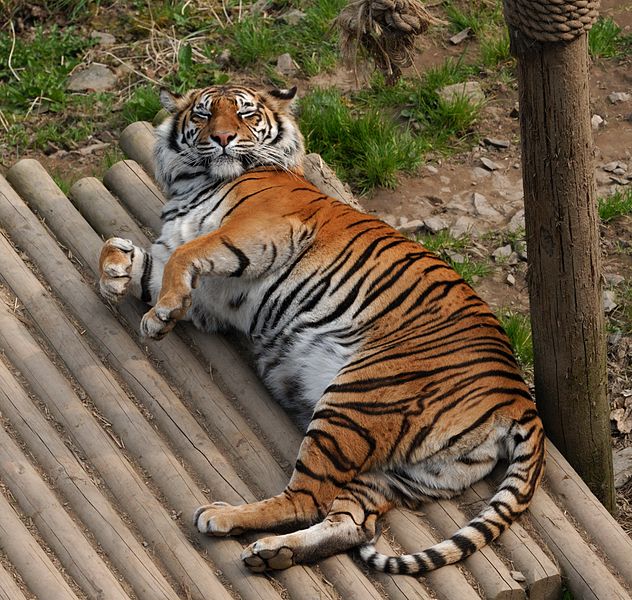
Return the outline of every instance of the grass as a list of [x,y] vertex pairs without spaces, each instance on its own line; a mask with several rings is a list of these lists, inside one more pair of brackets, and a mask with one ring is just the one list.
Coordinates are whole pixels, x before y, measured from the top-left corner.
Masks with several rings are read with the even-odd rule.
[[632,281],[628,279],[617,286],[615,291],[617,306],[615,310],[608,315],[608,329],[612,332],[619,332],[624,335],[628,335],[632,334]]
[[598,199],[598,210],[599,216],[602,222],[607,223],[620,216],[632,213],[632,188],[626,188],[623,190],[620,189],[609,196]]
[[474,35],[479,36],[484,33],[487,33],[490,29],[503,23],[502,3],[495,0],[474,0],[470,2],[451,2],[447,3],[445,10],[450,27],[453,32],[457,33],[467,28],[471,30]]
[[162,107],[159,97],[159,92],[155,86],[143,85],[136,88],[129,99],[125,104],[122,111],[122,116],[125,123],[129,124],[136,121],[152,121],[156,114]]
[[589,32],[588,38],[589,50],[592,57],[599,58],[610,58],[622,56],[632,53],[632,34],[623,34],[621,28],[610,17],[604,18],[600,16]]
[[503,310],[497,316],[501,324],[508,336],[517,359],[522,368],[526,370],[532,370],[534,361],[531,328],[530,320],[528,315],[524,315],[510,310]]
[[363,193],[377,186],[394,187],[397,180],[397,174],[402,171],[409,172],[417,168],[420,164],[425,143],[411,133],[409,129],[403,128],[373,109],[360,113],[353,111],[343,96],[334,89],[320,89],[313,92],[300,101],[300,126],[306,138],[308,150],[320,153],[324,160],[334,168],[342,178],[348,181]]
[[[62,110],[66,106],[69,97],[65,88],[68,73],[79,63],[84,52],[93,43],[80,35],[71,26],[62,31],[55,26],[47,30],[40,26],[35,29],[34,36],[30,43],[20,39],[15,40],[10,68],[8,60],[0,60],[0,108],[26,113],[39,101],[49,110],[54,112]],[[10,35],[0,35],[0,56],[9,57],[13,43]]]

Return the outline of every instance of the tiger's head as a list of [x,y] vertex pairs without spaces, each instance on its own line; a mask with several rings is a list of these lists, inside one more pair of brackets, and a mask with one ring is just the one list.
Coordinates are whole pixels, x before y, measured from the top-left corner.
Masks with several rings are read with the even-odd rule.
[[220,182],[234,179],[249,169],[261,166],[270,166],[301,173],[304,154],[303,138],[291,113],[291,104],[296,92],[296,87],[289,90],[257,91],[243,86],[214,86],[208,88],[192,90],[181,96],[162,90],[160,96],[161,102],[171,115],[157,128],[156,161],[156,176],[167,192],[177,180],[205,176],[208,180]]

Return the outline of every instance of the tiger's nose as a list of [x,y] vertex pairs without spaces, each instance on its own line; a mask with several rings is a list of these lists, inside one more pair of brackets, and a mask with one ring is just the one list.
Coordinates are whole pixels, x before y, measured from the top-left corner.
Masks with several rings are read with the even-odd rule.
[[211,139],[217,143],[222,147],[226,147],[232,140],[236,138],[236,134],[231,132],[217,132],[211,135]]

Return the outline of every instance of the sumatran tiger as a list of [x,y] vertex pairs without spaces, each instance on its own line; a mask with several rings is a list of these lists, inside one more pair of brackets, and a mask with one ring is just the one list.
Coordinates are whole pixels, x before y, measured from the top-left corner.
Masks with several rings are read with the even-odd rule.
[[[107,240],[100,255],[102,295],[113,302],[129,292],[154,306],[142,317],[141,334],[159,340],[181,319],[189,319],[203,331],[233,328],[249,336],[260,375],[278,401],[291,410],[306,431],[290,481],[278,496],[237,507],[218,502],[200,507],[193,516],[198,531],[213,536],[237,535],[246,531],[280,528],[294,532],[260,539],[243,550],[242,560],[254,571],[285,568],[360,546],[361,559],[379,571],[417,575],[460,560],[499,536],[527,508],[542,475],[545,443],[542,426],[503,329],[489,308],[450,266],[382,221],[323,194],[303,178],[304,143],[290,108],[296,89],[264,91],[237,86],[215,86],[176,96],[163,89],[160,101],[171,115],[157,128],[156,177],[168,199],[162,213],[162,233],[149,251],[121,238]],[[418,553],[396,557],[380,555],[374,547],[380,517],[395,505],[413,508],[430,499],[452,497],[489,473],[500,458],[509,461],[504,479],[483,511],[448,539]]]

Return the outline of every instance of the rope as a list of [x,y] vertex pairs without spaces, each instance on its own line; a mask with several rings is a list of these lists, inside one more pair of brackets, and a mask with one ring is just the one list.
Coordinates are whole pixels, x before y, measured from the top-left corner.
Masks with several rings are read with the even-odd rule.
[[504,8],[506,21],[529,37],[539,41],[549,42],[570,41],[590,30],[598,16],[599,0],[504,0]]
[[429,25],[441,22],[429,14],[418,0],[356,0],[349,3],[336,19],[335,24],[341,31],[341,53],[346,63],[355,66],[358,52],[361,48],[373,58],[377,66],[384,74],[388,83],[393,84],[401,74],[401,69],[412,64],[412,51],[416,36],[425,32]]

